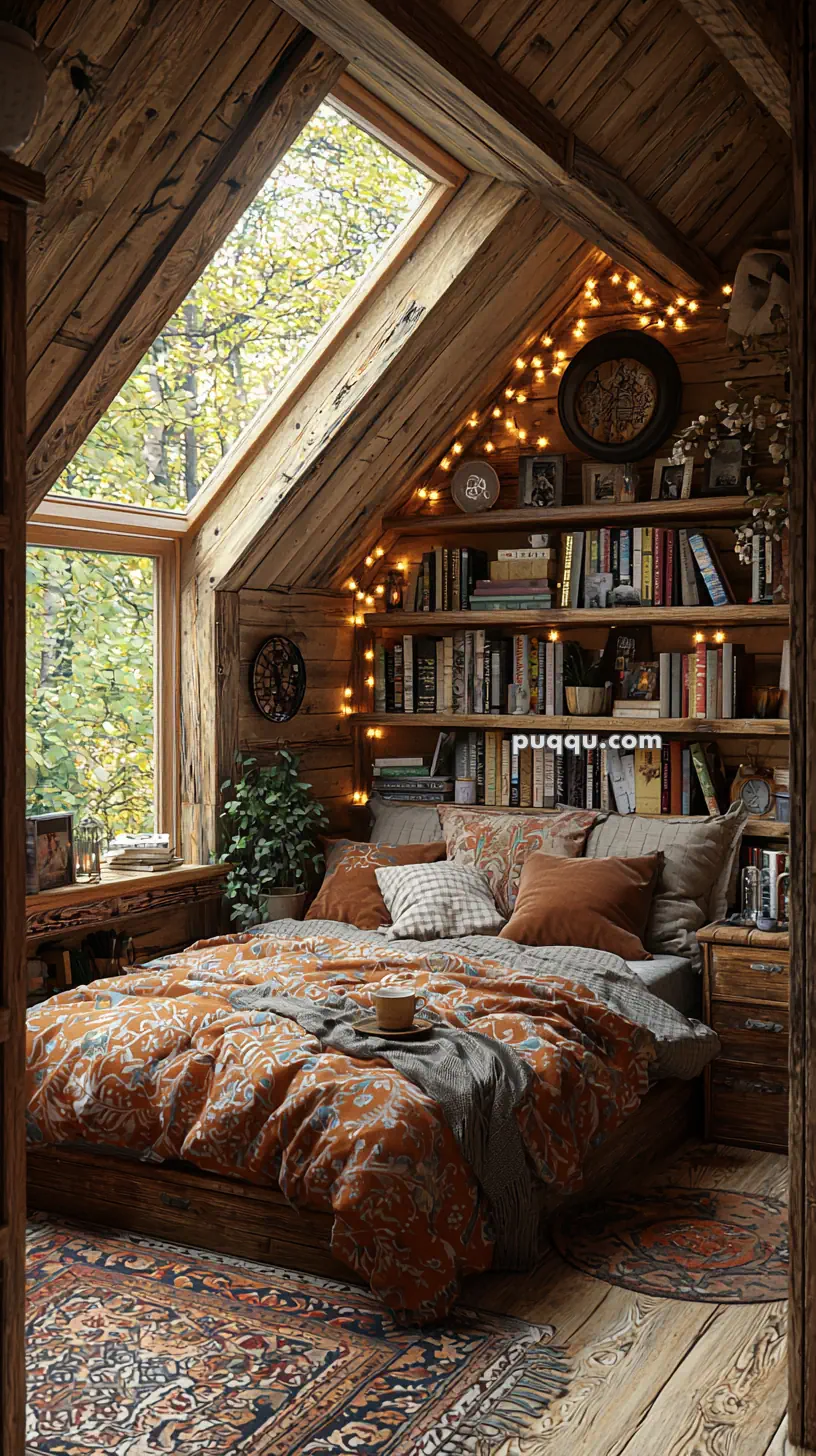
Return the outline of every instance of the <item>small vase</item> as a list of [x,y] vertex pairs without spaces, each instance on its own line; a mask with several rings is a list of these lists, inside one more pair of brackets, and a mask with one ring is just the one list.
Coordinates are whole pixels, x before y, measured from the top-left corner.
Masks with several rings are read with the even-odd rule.
[[607,691],[606,687],[566,686],[565,695],[568,709],[570,714],[584,716],[598,716],[604,713]]
[[264,921],[272,921],[288,918],[300,920],[303,916],[307,896],[306,892],[299,892],[292,888],[270,888],[265,890],[265,908],[263,914]]
[[34,39],[24,30],[7,22],[0,22],[0,153],[12,154],[20,149],[28,139],[33,129],[45,97],[48,76],[38,54]]

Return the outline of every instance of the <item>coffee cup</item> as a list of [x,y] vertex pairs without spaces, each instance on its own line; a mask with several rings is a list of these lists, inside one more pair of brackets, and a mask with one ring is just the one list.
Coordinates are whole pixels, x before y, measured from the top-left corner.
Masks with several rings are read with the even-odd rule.
[[415,987],[411,984],[380,985],[374,993],[374,1003],[378,1029],[385,1031],[396,1031],[407,1030],[412,1026],[417,1008],[425,1004],[425,998],[417,996]]

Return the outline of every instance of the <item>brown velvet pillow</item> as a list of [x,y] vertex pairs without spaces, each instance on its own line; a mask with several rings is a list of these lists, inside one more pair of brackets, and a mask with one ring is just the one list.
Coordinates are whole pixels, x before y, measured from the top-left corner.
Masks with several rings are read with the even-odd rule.
[[524,864],[514,914],[499,934],[518,943],[537,946],[572,945],[601,949],[631,960],[651,959],[642,942],[662,864],[662,852],[636,858],[568,859],[536,852]]
[[445,842],[392,846],[340,840],[335,842],[328,854],[323,883],[305,918],[333,920],[364,929],[376,929],[382,925],[391,925],[391,919],[376,880],[376,868],[435,862],[445,859]]

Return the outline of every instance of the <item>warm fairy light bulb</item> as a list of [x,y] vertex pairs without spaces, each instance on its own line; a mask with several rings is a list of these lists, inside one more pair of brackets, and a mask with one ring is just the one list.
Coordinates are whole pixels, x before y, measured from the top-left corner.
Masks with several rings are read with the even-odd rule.
[[431,502],[437,502],[440,498],[440,492],[434,489],[429,492],[429,498]]
[[351,687],[346,687],[344,690],[344,697],[347,699],[351,699],[353,696],[353,691]]
[[377,734],[377,730],[371,727],[366,730],[366,736],[368,739],[372,739],[376,738]]
[[644,308],[648,309],[652,307],[653,301],[650,296],[644,296],[642,301]]
[[347,582],[347,587],[348,591],[353,592],[358,591],[358,585],[357,581],[353,578],[349,578]]
[[504,424],[507,430],[511,432],[515,430],[516,426],[515,419],[509,416],[505,418]]
[[359,601],[364,601],[366,593],[362,590],[358,590],[356,593],[356,599]]
[[351,716],[353,709],[348,705],[344,703],[341,707],[341,712],[343,716]]
[[666,309],[666,314],[670,317],[674,317],[676,313],[676,308],[672,305],[668,305]]
[[365,604],[370,607],[375,604],[375,600],[374,596],[370,594],[365,594]]
[[545,376],[545,370],[542,368],[538,368],[535,372],[535,377],[538,382],[544,381]]
[[556,350],[555,356],[556,360],[560,362],[566,360],[566,352],[562,349]]
[[514,387],[510,386],[505,389],[504,393],[506,398],[510,399],[514,397],[515,391]]
[[456,441],[452,447],[452,451],[455,455],[459,455],[463,452],[463,447],[460,442]]
[[690,313],[694,313],[698,311],[699,305],[697,301],[691,300],[688,304],[688,310]]
[[553,339],[551,335],[547,333],[542,336],[541,341],[544,347],[551,348],[553,344]]
[[355,804],[359,804],[361,800],[361,795],[360,791],[354,791],[352,794],[352,802]]
[[686,297],[681,296],[677,296],[675,301],[678,308],[685,308],[687,303]]
[[531,360],[531,366],[535,369],[540,369],[542,365],[542,358],[538,355],[534,355]]
[[576,326],[572,332],[574,337],[580,340],[583,336],[583,331],[580,327]]
[[349,625],[353,627],[356,625],[356,615],[350,615],[347,620]]
[[378,596],[384,596],[386,588],[384,584],[380,583],[375,588],[375,594]]
[[496,449],[492,442],[488,440],[485,443],[483,447],[486,453],[491,453]]
[[374,661],[375,657],[374,649],[370,648],[364,652],[364,659],[369,662]]
[[399,560],[396,564],[396,569],[403,573],[407,572],[408,568],[408,563],[404,560]]
[[368,802],[369,797],[366,791],[361,791],[359,800],[360,804],[365,806]]
[[361,614],[355,614],[355,626],[365,626],[365,617]]
[[527,395],[523,392],[518,392],[515,397],[516,401],[519,405],[523,405],[527,399]]
[[468,417],[467,424],[470,428],[474,429],[478,426],[479,422],[479,417],[476,413]]
[[559,640],[559,634],[558,630],[554,629],[549,630],[548,637],[551,642],[555,642]]
[[552,374],[560,376],[563,371],[563,365],[557,362],[552,368]]
[[369,688],[373,688],[375,685],[375,679],[373,675],[369,675],[365,680],[366,686]]
[[592,278],[587,278],[585,285],[585,291],[589,293],[594,291],[597,285],[596,280]]
[[444,457],[440,462],[440,468],[446,471],[450,470],[451,462],[448,457]]
[[674,326],[675,330],[680,331],[684,331],[687,326],[683,318],[681,317],[677,317],[674,322]]
[[523,444],[527,439],[527,433],[526,429],[520,428],[517,433],[519,439]]
[[666,323],[665,319],[661,317],[662,318],[658,318],[656,322],[659,329],[663,329],[666,327]]
[[381,728],[376,728],[375,731],[375,737],[378,739],[382,739],[384,735],[384,730]]
[[524,369],[526,366],[525,360],[519,356],[515,361],[515,368],[520,371]]
[[536,442],[537,447],[541,449],[545,449],[549,442],[547,437],[542,435],[542,436],[537,437]]
[[635,290],[632,294],[632,300],[637,306],[642,302],[644,295],[640,290]]
[[638,283],[636,277],[630,277],[626,285],[628,291],[633,293],[637,289]]
[[593,295],[589,301],[591,307],[596,308],[600,307],[601,302],[597,295]]
[[622,280],[620,273],[616,271],[611,276],[610,282],[614,285],[619,285]]
[[641,315],[639,318],[639,322],[642,327],[647,327],[650,322],[650,315]]
[[693,635],[693,641],[695,645],[700,645],[705,641],[705,637],[703,631],[696,631]]
[[374,556],[379,559],[385,555],[385,550],[382,546],[378,546],[374,548]]
[[714,639],[713,639],[716,644],[723,644],[726,640],[726,633],[722,630],[717,630],[714,634]]
[[374,563],[374,556],[370,554],[365,558],[365,566],[370,568]]
[[732,285],[728,284],[724,284],[722,287],[722,292],[726,297],[731,296],[733,290]]
[[428,497],[428,491],[426,487],[420,487],[417,492],[418,498],[425,501]]
[[502,412],[501,407],[497,406],[492,410],[492,417],[495,419],[501,418]]

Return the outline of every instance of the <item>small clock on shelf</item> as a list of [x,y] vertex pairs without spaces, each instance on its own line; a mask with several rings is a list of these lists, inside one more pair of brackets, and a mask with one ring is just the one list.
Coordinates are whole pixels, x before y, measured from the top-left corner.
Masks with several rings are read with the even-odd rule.
[[773,776],[773,770],[749,763],[740,765],[731,786],[730,796],[732,802],[739,800],[743,803],[751,816],[755,818],[774,818],[778,787]]

